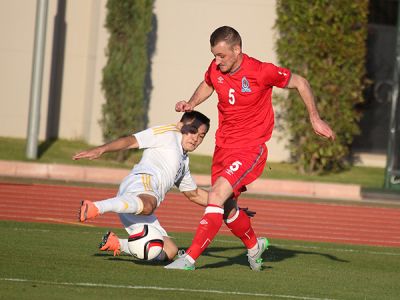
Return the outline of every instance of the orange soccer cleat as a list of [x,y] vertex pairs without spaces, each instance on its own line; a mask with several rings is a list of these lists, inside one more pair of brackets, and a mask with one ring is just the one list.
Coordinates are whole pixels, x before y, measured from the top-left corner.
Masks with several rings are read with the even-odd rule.
[[103,236],[102,241],[99,246],[99,249],[102,251],[113,251],[114,253],[113,255],[115,256],[120,255],[120,245],[118,237],[116,234],[110,231]]
[[80,222],[84,222],[89,219],[95,218],[96,217],[100,214],[98,209],[92,202],[88,200],[85,200],[81,202],[81,206],[79,212],[79,220]]

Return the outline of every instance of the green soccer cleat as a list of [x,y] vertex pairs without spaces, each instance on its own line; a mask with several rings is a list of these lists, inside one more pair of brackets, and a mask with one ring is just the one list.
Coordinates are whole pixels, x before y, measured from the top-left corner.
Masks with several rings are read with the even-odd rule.
[[248,261],[250,265],[250,268],[255,271],[260,271],[262,268],[263,258],[262,260],[262,255],[265,250],[267,250],[269,243],[268,239],[264,237],[259,237],[261,238],[257,238],[258,248],[259,249],[256,255],[252,256],[251,257],[248,253],[247,255],[248,257]]
[[190,270],[195,270],[195,265],[190,262],[186,257],[187,256],[186,254],[180,255],[178,254],[179,257],[176,260],[169,264],[164,267],[164,268],[169,269]]

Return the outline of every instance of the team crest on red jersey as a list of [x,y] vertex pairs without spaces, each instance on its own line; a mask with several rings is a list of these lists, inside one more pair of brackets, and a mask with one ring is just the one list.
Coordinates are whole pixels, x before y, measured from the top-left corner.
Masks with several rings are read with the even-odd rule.
[[217,79],[219,84],[222,84],[224,80],[225,79],[221,76],[220,75]]
[[242,80],[242,87],[241,91],[244,92],[251,92],[251,90],[249,86],[249,83],[246,77],[243,77]]

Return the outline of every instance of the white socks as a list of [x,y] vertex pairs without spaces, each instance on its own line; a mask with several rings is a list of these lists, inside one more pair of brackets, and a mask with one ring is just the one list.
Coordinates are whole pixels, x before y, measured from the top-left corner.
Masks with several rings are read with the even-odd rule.
[[135,195],[125,194],[126,195],[119,196],[105,200],[99,201],[94,202],[94,204],[99,210],[100,214],[103,214],[107,212],[123,213],[127,213],[140,214],[143,209],[143,203],[141,199]]
[[128,247],[128,239],[119,239],[120,249],[120,251],[126,254],[132,255],[131,254]]
[[187,256],[185,257],[191,264],[195,264],[195,260],[189,255],[185,255]]

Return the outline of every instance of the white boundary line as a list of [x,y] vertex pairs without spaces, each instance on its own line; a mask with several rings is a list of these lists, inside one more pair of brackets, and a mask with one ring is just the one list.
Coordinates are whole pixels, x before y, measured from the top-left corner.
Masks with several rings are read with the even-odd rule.
[[217,290],[190,289],[184,288],[165,287],[151,286],[120,285],[106,284],[93,283],[75,282],[58,282],[35,280],[24,279],[18,278],[0,278],[1,281],[18,282],[23,282],[32,283],[53,285],[70,286],[89,287],[110,288],[127,289],[148,290],[171,291],[185,292],[192,293],[207,293],[211,294],[234,295],[248,296],[261,297],[265,297],[282,298],[289,299],[312,300],[335,300],[331,298],[323,298],[307,297],[288,295],[271,294],[257,293],[237,292]]

